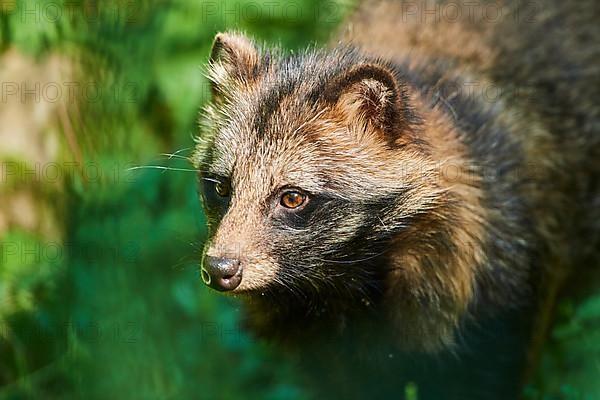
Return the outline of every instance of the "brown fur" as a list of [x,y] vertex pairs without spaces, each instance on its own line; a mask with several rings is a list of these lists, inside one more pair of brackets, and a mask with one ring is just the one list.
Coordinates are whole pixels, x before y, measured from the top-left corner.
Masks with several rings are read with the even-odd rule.
[[[483,13],[474,11],[474,2],[462,1],[448,3],[429,1],[406,2],[400,1],[366,1],[343,28],[341,35],[342,40],[355,44],[378,56],[386,58],[406,57],[413,60],[420,60],[434,58],[450,58],[458,61],[463,65],[482,67],[492,64],[496,52],[493,45],[486,43],[494,24],[486,24]],[[455,7],[461,12],[455,16],[447,12],[442,12],[442,7]],[[481,8],[482,2],[476,4]]]

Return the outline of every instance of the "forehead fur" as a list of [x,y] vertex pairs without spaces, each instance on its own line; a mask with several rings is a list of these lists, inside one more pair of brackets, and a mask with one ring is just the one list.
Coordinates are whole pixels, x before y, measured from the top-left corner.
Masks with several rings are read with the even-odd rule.
[[[219,85],[223,97],[206,106],[201,121],[203,128],[194,162],[199,169],[231,178],[234,186],[241,187],[248,185],[255,187],[261,183],[268,186],[297,185],[307,190],[324,191],[332,189],[336,195],[347,196],[357,200],[371,197],[376,189],[386,193],[401,189],[403,180],[398,178],[401,173],[422,178],[431,166],[417,151],[389,152],[382,141],[369,140],[364,134],[364,126],[351,127],[340,121],[340,110],[321,100],[327,93],[327,84],[355,65],[369,61],[352,47],[342,46],[330,51],[308,50],[300,54],[284,55],[278,50],[259,50],[260,55],[254,78],[241,80],[231,79],[218,62],[210,66],[209,76],[214,85]],[[399,165],[389,158],[401,156],[410,161],[401,172],[389,165]]]

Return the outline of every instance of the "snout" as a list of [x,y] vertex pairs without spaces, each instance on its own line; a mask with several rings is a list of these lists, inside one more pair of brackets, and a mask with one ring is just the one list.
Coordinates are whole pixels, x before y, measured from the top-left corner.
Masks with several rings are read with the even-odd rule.
[[242,279],[242,268],[239,260],[235,259],[205,256],[202,264],[201,273],[202,278],[205,284],[214,289],[220,291],[231,291],[238,287]]

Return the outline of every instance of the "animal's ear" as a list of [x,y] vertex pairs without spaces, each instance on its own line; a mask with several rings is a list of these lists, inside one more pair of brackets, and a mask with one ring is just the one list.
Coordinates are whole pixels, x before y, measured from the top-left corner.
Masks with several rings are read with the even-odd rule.
[[210,55],[210,71],[209,76],[212,82],[213,94],[217,95],[221,94],[222,86],[228,81],[234,79],[244,83],[248,83],[255,79],[257,75],[260,62],[260,54],[258,49],[252,40],[238,33],[219,33],[215,36]]
[[325,95],[328,102],[335,104],[350,125],[358,124],[366,130],[375,130],[379,134],[383,134],[386,141],[393,146],[408,128],[413,117],[404,88],[396,78],[391,70],[384,66],[373,63],[364,63],[352,67],[348,70],[341,73],[329,83]]

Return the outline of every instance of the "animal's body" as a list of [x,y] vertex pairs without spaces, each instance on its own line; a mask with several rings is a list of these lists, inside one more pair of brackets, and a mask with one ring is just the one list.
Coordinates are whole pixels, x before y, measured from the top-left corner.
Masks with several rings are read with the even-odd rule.
[[[204,257],[203,277],[212,287],[239,295],[248,310],[249,326],[258,333],[298,349],[330,349],[351,349],[363,355],[385,356],[381,369],[424,383],[423,398],[509,398],[516,394],[530,339],[544,330],[559,285],[574,267],[597,265],[600,241],[600,8],[594,1],[564,2],[550,0],[539,3],[407,2],[363,2],[331,47],[290,55],[259,46],[240,34],[218,34],[213,48],[210,71],[215,97],[203,115],[204,131],[194,160],[201,174],[203,198],[211,226]],[[451,382],[444,386],[437,378],[446,375]]]

